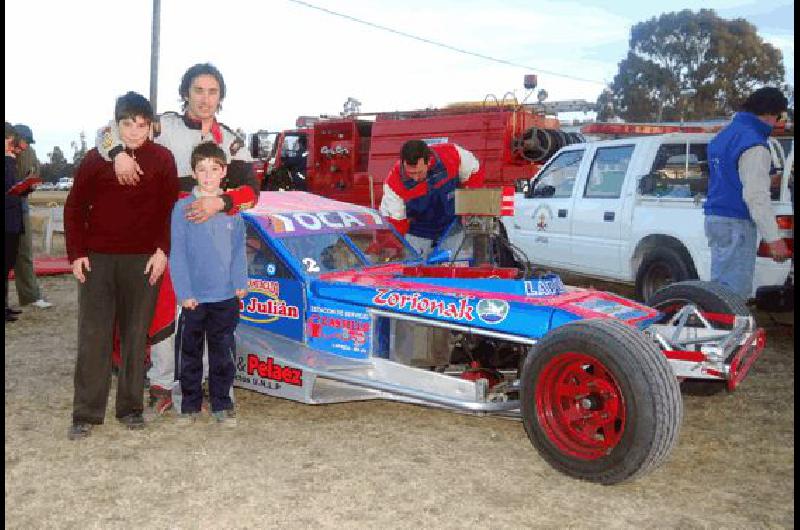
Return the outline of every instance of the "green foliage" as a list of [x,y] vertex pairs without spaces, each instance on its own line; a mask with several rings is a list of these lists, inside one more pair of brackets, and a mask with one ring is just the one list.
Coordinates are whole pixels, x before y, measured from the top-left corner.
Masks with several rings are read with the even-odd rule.
[[758,36],[755,27],[744,19],[726,20],[717,16],[714,10],[705,9],[695,12],[688,10],[666,13],[635,25],[631,30],[630,47],[626,58],[620,62],[617,74],[609,87],[610,93],[604,93],[598,98],[599,120],[607,120],[615,114],[629,121],[675,121],[730,116],[754,89],[765,85],[780,86],[785,74],[781,52]]
[[72,171],[72,166],[68,162],[63,152],[60,147],[55,146],[52,152],[48,153],[48,162],[41,165],[40,174],[41,178],[47,182],[56,182],[59,178],[70,175]]
[[79,143],[75,141],[71,141],[71,147],[75,152],[72,163],[68,162],[63,151],[59,146],[55,146],[52,152],[48,153],[48,162],[42,164],[40,174],[42,179],[47,182],[54,182],[63,177],[74,176],[74,172],[78,167],[85,156],[87,152],[87,147],[85,133],[81,132],[79,136]]

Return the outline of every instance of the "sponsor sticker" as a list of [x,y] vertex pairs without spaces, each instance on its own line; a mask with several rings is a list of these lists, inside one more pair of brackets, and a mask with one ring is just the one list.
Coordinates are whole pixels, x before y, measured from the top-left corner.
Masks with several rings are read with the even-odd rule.
[[276,234],[301,234],[337,232],[347,229],[385,225],[380,216],[372,212],[321,211],[317,212],[269,213],[262,218],[267,229]]
[[456,303],[426,296],[418,292],[403,293],[380,287],[371,302],[376,305],[404,310],[420,314],[470,321],[474,321],[474,308],[469,302],[471,296],[460,297]]
[[476,311],[479,318],[484,322],[491,324],[496,324],[501,322],[505,319],[509,312],[509,306],[507,302],[503,300],[489,299],[482,299],[477,302]]
[[109,150],[114,144],[114,139],[110,128],[106,127],[103,131],[102,141],[102,145],[105,150]]
[[560,278],[558,277],[553,277],[549,278],[541,278],[524,282],[526,296],[552,296],[562,294],[565,292],[565,288]]
[[263,324],[274,322],[281,318],[286,318],[294,320],[299,319],[299,306],[290,305],[280,298],[280,284],[276,281],[268,281],[256,279],[250,279],[248,283],[249,294],[239,301],[242,320]]
[[257,376],[264,379],[268,379],[276,382],[296,386],[302,386],[303,382],[303,370],[281,365],[276,362],[273,357],[268,357],[264,362],[256,354],[248,354],[246,364],[246,374],[249,376]]

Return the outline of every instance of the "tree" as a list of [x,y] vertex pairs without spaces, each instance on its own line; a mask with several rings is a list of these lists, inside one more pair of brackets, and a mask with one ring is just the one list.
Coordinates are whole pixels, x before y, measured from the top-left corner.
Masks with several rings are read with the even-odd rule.
[[64,176],[71,174],[73,165],[69,164],[63,152],[59,146],[55,146],[52,152],[48,153],[49,162],[41,165],[40,176],[44,181],[53,182]]
[[755,27],[744,19],[726,20],[717,16],[714,10],[702,9],[696,13],[688,9],[678,12],[666,13],[635,25],[631,30],[630,47],[626,58],[619,63],[619,70],[609,87],[611,94],[603,94],[598,98],[599,120],[607,119],[616,113],[628,121],[677,121],[681,119],[699,119],[730,116],[754,89],[766,85],[781,85],[785,74],[781,52],[758,36]]

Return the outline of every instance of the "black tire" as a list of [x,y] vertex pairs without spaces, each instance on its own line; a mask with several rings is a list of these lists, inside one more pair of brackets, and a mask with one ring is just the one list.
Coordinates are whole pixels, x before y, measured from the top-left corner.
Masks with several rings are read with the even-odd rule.
[[[738,295],[725,286],[717,283],[697,280],[689,280],[668,285],[662,288],[646,299],[646,305],[660,310],[665,313],[664,321],[668,319],[684,306],[688,304],[695,304],[700,311],[738,316],[752,316],[751,312],[743,299]],[[722,322],[721,327],[731,327]]]
[[[566,324],[553,330],[529,351],[523,366],[521,385],[521,408],[523,424],[531,442],[544,459],[557,470],[575,478],[603,484],[614,484],[644,475],[664,462],[677,441],[683,414],[683,406],[678,383],[666,359],[651,340],[622,322],[609,319],[590,319]],[[582,428],[582,420],[599,416],[609,427],[593,428],[589,419]],[[586,388],[597,389],[597,393],[582,394]],[[559,388],[553,404],[551,388]]]
[[666,246],[653,249],[645,255],[637,272],[635,283],[635,291],[639,300],[645,301],[659,289],[668,284],[692,279],[697,277],[693,266],[679,250],[673,247]]
[[[645,302],[648,306],[661,310],[665,315],[661,322],[667,321],[681,308],[690,303],[696,305],[700,311],[720,314],[740,316],[751,316],[751,312],[743,299],[726,287],[716,283],[696,280],[677,283],[666,286],[655,293]],[[727,385],[725,381],[697,379],[685,379],[680,383],[683,394],[698,396],[711,396],[727,390]],[[725,323],[718,323],[719,328],[730,328],[731,326]]]

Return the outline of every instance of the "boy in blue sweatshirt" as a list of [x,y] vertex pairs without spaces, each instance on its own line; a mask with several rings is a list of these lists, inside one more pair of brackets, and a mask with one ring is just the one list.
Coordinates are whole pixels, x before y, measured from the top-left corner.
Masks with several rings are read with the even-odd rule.
[[185,219],[185,207],[199,198],[222,194],[220,184],[227,172],[225,152],[212,141],[195,146],[191,156],[191,167],[197,183],[190,196],[180,199],[173,208],[171,224],[171,252],[169,261],[175,295],[182,308],[176,332],[177,377],[182,391],[181,419],[188,422],[194,421],[201,409],[203,395],[202,391],[204,336],[208,339],[209,395],[212,415],[218,422],[235,425],[235,413],[230,394],[235,372],[235,347],[234,332],[239,320],[239,300],[247,293],[247,273],[244,222],[240,215],[215,214],[206,223],[193,223]]

